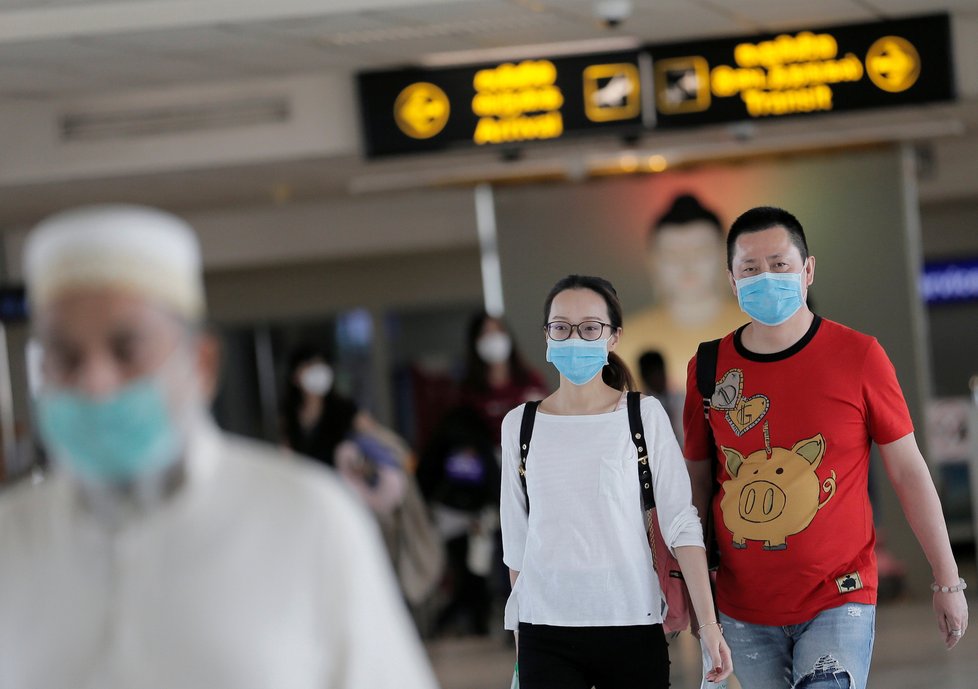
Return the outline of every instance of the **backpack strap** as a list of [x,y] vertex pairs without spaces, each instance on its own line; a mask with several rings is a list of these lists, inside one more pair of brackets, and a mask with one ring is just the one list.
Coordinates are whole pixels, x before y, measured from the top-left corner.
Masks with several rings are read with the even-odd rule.
[[526,503],[527,513],[529,513],[529,500],[525,475],[528,450],[535,420],[536,411],[541,401],[529,401],[525,403],[522,419],[520,433],[520,465],[518,470],[523,490]]
[[710,403],[716,387],[716,376],[718,352],[721,339],[699,343],[696,356],[697,374],[697,387],[703,400],[703,409],[705,417],[709,420]]
[[[715,392],[718,352],[721,339],[711,341],[703,342],[698,346],[696,358],[697,372],[697,387],[702,399],[704,415],[706,419],[707,439],[709,448],[715,448],[715,441],[709,415],[712,397]],[[709,515],[704,521],[704,538],[706,546],[708,569],[715,572],[719,564],[719,553],[713,520]],[[711,469],[711,484],[710,501],[712,501],[713,489],[715,489],[715,474],[717,470],[714,450],[710,453]]]
[[636,448],[638,456],[638,471],[644,509],[649,510],[655,507],[655,502],[652,487],[647,445],[644,428],[641,417],[640,398],[640,393],[635,391],[629,391],[626,397],[630,430],[630,437]]

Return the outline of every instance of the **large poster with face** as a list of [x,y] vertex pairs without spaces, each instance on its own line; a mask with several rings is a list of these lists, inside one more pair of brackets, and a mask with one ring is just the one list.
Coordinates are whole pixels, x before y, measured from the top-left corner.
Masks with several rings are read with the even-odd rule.
[[917,292],[917,210],[905,180],[908,173],[900,148],[764,158],[746,162],[720,163],[648,175],[625,175],[572,184],[545,184],[499,188],[496,194],[497,223],[507,315],[534,365],[550,369],[544,360],[543,303],[550,288],[560,278],[572,272],[602,276],[616,285],[625,313],[619,350],[637,376],[640,355],[656,350],[663,358],[670,391],[684,390],[686,366],[699,341],[722,336],[749,320],[739,309],[726,267],[725,231],[740,213],[759,205],[781,206],[795,215],[803,225],[816,266],[810,298],[815,313],[878,337],[894,362],[913,413],[919,410],[920,380],[927,380],[923,312]]

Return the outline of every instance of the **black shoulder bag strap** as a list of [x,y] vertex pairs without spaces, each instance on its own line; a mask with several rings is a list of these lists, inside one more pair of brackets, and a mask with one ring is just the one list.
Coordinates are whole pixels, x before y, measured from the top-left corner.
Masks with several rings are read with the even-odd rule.
[[[641,415],[641,393],[632,391],[627,393],[626,401],[628,412],[631,439],[636,449],[638,456],[638,475],[646,521],[646,530],[653,561],[653,566],[657,573],[660,567],[659,560],[655,548],[655,537],[652,532],[656,527],[652,521],[658,518],[650,512],[655,506],[654,492],[652,484],[648,446]],[[683,579],[682,572],[678,569],[668,571],[669,577]]]
[[644,509],[649,510],[655,508],[655,501],[652,486],[647,444],[641,416],[640,393],[635,391],[629,391],[626,398],[631,439],[636,448],[638,456],[638,471]]
[[527,514],[529,513],[529,500],[525,475],[528,450],[535,420],[536,411],[541,401],[529,401],[525,403],[522,419],[520,433],[520,465],[518,470],[526,502]]
[[[708,437],[708,447],[712,448],[709,459],[711,466],[711,485],[709,505],[712,501],[716,470],[714,459],[716,455],[715,442],[709,415],[712,397],[715,391],[716,383],[718,352],[721,339],[703,342],[698,346],[696,358],[697,374],[697,387],[702,399],[703,409]],[[708,565],[709,569],[716,570],[719,564],[719,556],[711,510],[708,507],[708,513],[703,521],[706,526],[704,535],[706,545]]]

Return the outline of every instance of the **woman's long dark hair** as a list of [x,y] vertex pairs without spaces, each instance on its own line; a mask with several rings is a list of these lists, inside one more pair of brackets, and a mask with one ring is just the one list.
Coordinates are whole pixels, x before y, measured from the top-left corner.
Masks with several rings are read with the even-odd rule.
[[[594,292],[603,298],[607,306],[610,325],[616,330],[622,327],[623,311],[616,290],[610,282],[599,277],[580,275],[568,275],[557,282],[547,296],[544,307],[544,328],[549,320],[552,303],[556,296],[564,291],[574,289],[586,289]],[[637,390],[632,374],[623,360],[613,352],[609,352],[607,365],[602,369],[602,380],[611,387],[620,390]]]
[[487,320],[494,320],[501,325],[503,329],[510,338],[512,345],[510,354],[507,361],[512,382],[519,385],[531,385],[535,383],[529,368],[523,360],[509,326],[503,319],[491,316],[483,310],[476,313],[469,322],[466,338],[466,366],[462,381],[462,388],[478,392],[485,392],[489,390],[488,371],[489,367],[478,354],[476,344]]

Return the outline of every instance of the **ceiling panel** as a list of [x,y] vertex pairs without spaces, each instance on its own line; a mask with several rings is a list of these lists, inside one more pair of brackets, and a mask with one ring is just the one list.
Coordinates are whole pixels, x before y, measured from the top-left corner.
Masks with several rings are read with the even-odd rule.
[[83,91],[92,84],[78,79],[76,75],[63,73],[57,70],[4,64],[0,61],[0,96],[7,98],[48,98],[59,94]]
[[359,12],[355,13],[331,15],[326,17],[316,17],[300,19],[285,19],[254,24],[241,24],[236,26],[235,30],[244,34],[256,33],[262,35],[280,35],[291,38],[317,39],[348,32],[365,31],[389,28],[393,26],[382,19],[379,13]]
[[339,51],[331,52],[320,48],[308,41],[292,40],[274,36],[263,36],[257,33],[245,34],[221,27],[211,27],[149,32],[133,35],[97,38],[98,44],[129,54],[139,54],[147,58],[160,57],[201,66],[205,69],[217,67],[224,73],[246,77],[261,73],[291,71],[299,72],[331,65],[345,64]]
[[762,32],[770,32],[805,25],[813,26],[871,21],[878,19],[879,15],[862,3],[849,0],[819,0],[815,2],[808,0],[739,0],[735,3],[723,3],[731,12],[743,18]]
[[944,11],[957,12],[978,12],[978,0],[936,0],[928,2],[927,0],[866,0],[863,4],[879,10],[882,15],[896,15],[919,14]]

